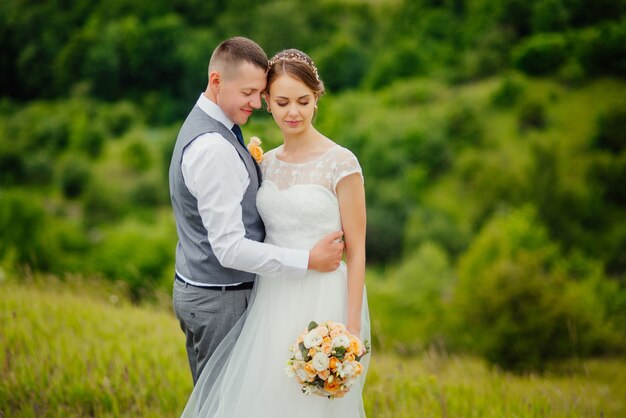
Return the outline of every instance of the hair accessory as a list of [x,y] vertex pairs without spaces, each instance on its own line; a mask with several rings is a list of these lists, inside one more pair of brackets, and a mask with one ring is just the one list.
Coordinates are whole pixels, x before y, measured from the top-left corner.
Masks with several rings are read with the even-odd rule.
[[280,53],[273,57],[269,62],[270,67],[276,63],[280,61],[299,61],[304,63],[311,67],[315,75],[316,80],[320,82],[318,71],[312,60],[308,59],[303,55],[299,53],[295,52],[287,52],[285,53]]

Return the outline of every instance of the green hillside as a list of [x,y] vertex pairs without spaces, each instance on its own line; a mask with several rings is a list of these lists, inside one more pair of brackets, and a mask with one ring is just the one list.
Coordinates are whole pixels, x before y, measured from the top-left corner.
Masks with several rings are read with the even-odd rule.
[[[213,48],[224,38],[242,34],[258,41],[270,55],[286,47],[300,48],[312,56],[329,91],[320,101],[315,124],[322,133],[355,152],[363,168],[367,199],[367,282],[375,327],[374,347],[391,355],[421,354],[436,346],[453,353],[469,353],[505,369],[521,373],[546,371],[563,360],[625,355],[626,338],[626,0],[325,0],[316,2],[235,0],[226,2],[109,0],[87,2],[11,1],[0,4],[0,266],[2,274],[15,279],[35,273],[63,278],[76,275],[125,284],[121,295],[136,304],[153,301],[171,289],[176,234],[169,199],[167,173],[173,144],[182,120],[206,84],[206,65]],[[270,116],[261,109],[244,128],[245,137],[260,136],[266,150],[280,144],[280,135]]]

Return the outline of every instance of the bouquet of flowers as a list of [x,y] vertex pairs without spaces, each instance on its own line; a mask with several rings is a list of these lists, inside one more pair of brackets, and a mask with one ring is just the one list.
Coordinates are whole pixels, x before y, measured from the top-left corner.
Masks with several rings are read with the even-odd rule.
[[289,377],[294,377],[302,386],[302,392],[307,395],[312,393],[330,398],[339,398],[345,395],[363,372],[363,367],[360,361],[363,356],[370,352],[370,346],[368,342],[362,343],[359,338],[349,334],[344,324],[327,321],[321,324],[312,321],[307,328],[297,339],[294,345],[290,347],[291,357],[287,362],[286,373]]

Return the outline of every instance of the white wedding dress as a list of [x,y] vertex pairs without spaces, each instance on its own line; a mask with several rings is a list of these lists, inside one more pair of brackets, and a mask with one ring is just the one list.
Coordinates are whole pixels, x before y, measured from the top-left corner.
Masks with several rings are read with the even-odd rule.
[[[254,288],[252,301],[243,317],[213,355],[200,376],[182,417],[223,418],[349,418],[365,417],[362,399],[362,391],[370,355],[366,355],[362,360],[365,369],[359,381],[344,398],[330,399],[316,395],[304,395],[298,382],[285,374],[286,363],[290,356],[289,348],[312,320],[319,322],[330,320],[346,324],[347,314],[347,270],[343,261],[341,267],[331,274],[308,271],[304,279],[277,275],[258,277]],[[341,229],[339,209],[335,188],[340,179],[348,175],[361,172],[357,159],[349,150],[336,145],[314,160],[301,164],[286,163],[276,158],[276,150],[266,153],[262,166],[263,180],[257,196],[257,205],[266,227],[266,242],[286,248],[310,249],[324,235]],[[371,341],[369,316],[366,295],[364,291],[361,339]]]

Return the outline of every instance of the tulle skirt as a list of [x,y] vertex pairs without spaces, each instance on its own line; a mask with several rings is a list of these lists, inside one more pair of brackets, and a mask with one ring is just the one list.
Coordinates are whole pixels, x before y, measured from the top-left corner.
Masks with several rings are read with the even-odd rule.
[[[365,369],[359,380],[343,398],[330,399],[316,395],[304,395],[298,382],[285,374],[286,363],[290,356],[289,348],[311,321],[322,322],[329,320],[346,324],[347,314],[347,280],[346,267],[343,263],[339,269],[331,273],[308,272],[304,278],[273,276],[259,277],[256,282],[251,303],[243,316],[221,344],[204,369],[194,389],[182,417],[220,418],[270,418],[281,417],[304,418],[358,418],[365,417],[362,400],[362,391],[370,355],[366,355],[361,361]],[[364,291],[362,315],[361,339],[371,341],[369,316],[366,293]]]

